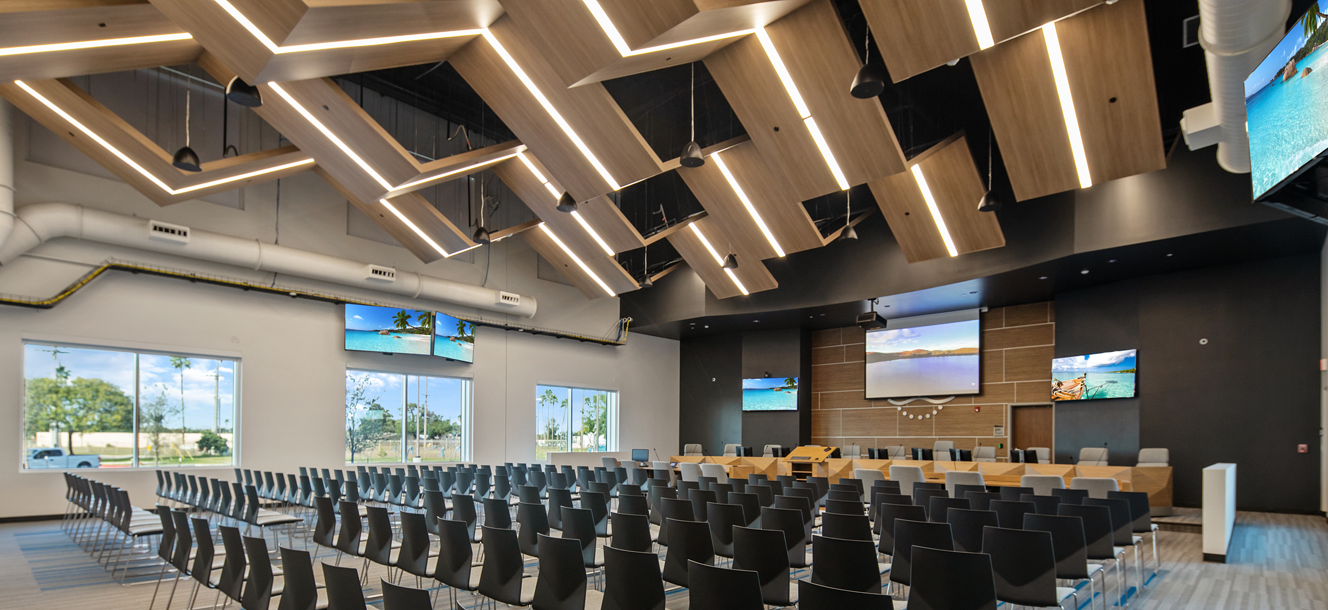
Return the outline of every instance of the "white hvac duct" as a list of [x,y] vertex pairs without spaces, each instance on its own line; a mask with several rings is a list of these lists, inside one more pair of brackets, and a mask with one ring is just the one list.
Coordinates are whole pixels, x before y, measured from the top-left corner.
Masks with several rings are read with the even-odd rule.
[[[1217,157],[1220,166],[1231,173],[1247,173],[1251,172],[1245,108],[1244,80],[1284,36],[1286,21],[1290,13],[1290,0],[1200,0],[1200,18],[1199,41],[1205,52],[1212,101],[1211,120],[1215,120],[1220,129]],[[1203,125],[1187,124],[1206,122],[1200,117],[1208,112],[1197,112],[1194,118],[1190,114],[1205,107],[1187,111],[1183,125],[1191,150],[1211,143],[1211,139],[1191,138],[1190,134],[1202,129]]]
[[368,264],[280,246],[63,203],[29,204],[18,209],[12,232],[0,247],[0,265],[4,265],[38,245],[52,239],[66,237],[138,249],[395,294],[449,303],[493,312],[532,317],[538,306],[534,298],[382,267],[375,274]]

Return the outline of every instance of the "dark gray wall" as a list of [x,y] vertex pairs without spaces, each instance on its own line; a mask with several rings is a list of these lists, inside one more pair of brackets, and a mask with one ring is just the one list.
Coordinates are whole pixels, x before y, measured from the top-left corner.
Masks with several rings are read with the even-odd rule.
[[765,444],[776,444],[786,447],[799,445],[800,419],[801,411],[810,409],[809,379],[802,376],[801,366],[802,340],[803,331],[799,329],[788,329],[742,333],[742,378],[759,378],[767,375],[773,378],[800,377],[798,395],[799,411],[773,412],[742,412],[742,444],[759,452]]
[[[1138,347],[1138,398],[1056,405],[1056,442],[1061,454],[1108,442],[1113,463],[1131,464],[1138,447],[1169,447],[1174,475],[1174,502],[1182,507],[1201,504],[1201,469],[1216,462],[1238,463],[1237,502],[1240,509],[1313,513],[1319,511],[1319,373],[1319,256],[1306,255],[1158,275],[1056,295],[1056,355],[1063,356]],[[1298,443],[1309,443],[1310,454],[1296,454]]]
[[740,334],[683,340],[680,345],[680,366],[679,445],[676,455],[682,455],[682,445],[699,442],[707,455],[722,454],[724,444],[734,442],[742,437],[741,389],[743,348]]

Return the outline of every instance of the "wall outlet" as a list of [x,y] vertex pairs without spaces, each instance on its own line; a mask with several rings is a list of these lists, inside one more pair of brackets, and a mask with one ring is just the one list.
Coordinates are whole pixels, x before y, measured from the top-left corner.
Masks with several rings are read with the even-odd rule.
[[1297,453],[1304,454],[1308,453],[1309,449],[1308,444],[1297,444]]

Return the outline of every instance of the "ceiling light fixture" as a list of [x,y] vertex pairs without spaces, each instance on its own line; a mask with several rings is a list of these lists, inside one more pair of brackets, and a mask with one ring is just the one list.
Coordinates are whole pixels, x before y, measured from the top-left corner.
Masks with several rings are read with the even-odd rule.
[[1048,53],[1070,145],[1079,179],[1081,188],[1088,188],[1093,185],[1080,132],[1074,102],[1070,88],[1055,23],[1051,22],[1043,26],[1042,30]]
[[99,48],[187,40],[193,39],[190,33],[175,33],[171,34],[108,39],[47,44],[5,48],[0,48],[0,57],[30,54]]
[[201,190],[274,172],[314,163],[315,159],[310,158],[302,160],[234,176],[226,178],[203,183],[179,189],[170,189],[170,194],[179,194]]
[[616,254],[598,234],[584,217],[579,214],[577,202],[566,192],[561,193],[545,177],[523,151],[515,154],[531,172],[552,195],[558,201],[557,209],[563,212],[570,213],[584,229],[609,256]]
[[280,96],[336,146],[382,186],[384,190],[390,192],[395,189],[363,159],[322,123],[318,120],[276,82],[271,82],[267,84]]
[[706,249],[725,272],[744,296],[750,295],[747,290],[730,268],[725,267],[725,258],[720,256],[697,226],[696,223],[691,223],[689,226],[693,232],[698,238]]
[[861,99],[869,99],[877,97],[884,91],[885,85],[884,79],[879,70],[871,61],[869,52],[871,32],[868,27],[865,44],[863,58],[864,64],[856,74],[850,89],[851,96]]
[[557,210],[564,213],[575,213],[578,209],[578,203],[571,196],[569,192],[564,192],[559,198],[556,207]]
[[581,214],[577,210],[570,213],[583,228],[605,252],[608,256],[612,256],[616,253],[600,237],[593,229]]
[[723,260],[722,267],[727,270],[736,269],[740,266],[739,265],[735,254],[732,252],[725,256]]
[[393,196],[406,189],[431,182],[437,181],[458,174],[495,164],[517,156],[520,153],[512,153],[500,157],[459,168],[440,174],[422,177],[406,182],[389,192],[387,196]]
[[690,63],[691,71],[690,110],[691,139],[685,146],[680,158],[680,165],[689,168],[697,168],[703,166],[705,161],[702,151],[695,137],[695,81],[694,77],[695,71],[695,62]]
[[954,257],[959,254],[953,242],[920,166],[915,164],[910,168],[918,186],[950,256]]
[[583,0],[587,8],[592,14],[606,35],[619,53],[624,58],[725,39],[750,34],[754,30],[748,29],[735,31],[644,48],[633,51],[628,45],[597,0]]
[[[638,285],[643,289],[653,287],[653,280],[649,272],[648,255],[648,244],[643,247],[643,266],[644,276],[643,280]],[[696,325],[693,321],[692,326]]]
[[172,159],[172,165],[181,170],[191,172],[202,172],[200,159],[190,145],[191,109],[191,89],[187,80],[186,82],[185,127],[185,146],[176,151]]
[[855,242],[858,238],[857,234],[850,221],[851,217],[851,190],[846,191],[846,217],[845,219],[846,225],[837,240],[843,242]]
[[588,275],[610,296],[616,296],[616,293],[606,284],[578,257],[549,229],[547,223],[541,223],[539,226],[547,236],[555,242],[565,253],[569,257]]
[[756,35],[788,94],[841,190],[846,190],[851,186],[848,182],[804,101],[765,29],[756,27]]
[[261,93],[257,87],[246,82],[238,76],[234,76],[226,86],[225,93],[226,98],[235,103],[242,106],[252,108],[261,107],[262,104]]
[[979,212],[995,212],[1000,210],[1003,206],[1003,202],[998,199],[994,194],[992,189],[993,185],[992,175],[993,161],[993,150],[992,146],[993,132],[989,127],[989,138],[988,157],[989,167],[986,193],[985,191],[981,198],[978,205]]
[[730,186],[744,206],[778,256],[783,257],[785,253],[753,205],[724,162],[719,153],[714,153],[712,157]]
[[449,258],[453,255],[449,253],[428,235],[385,199],[379,199],[380,203],[384,206],[396,217],[424,241],[444,257]]
[[985,10],[982,0],[965,0],[966,5],[972,27],[978,43],[980,50],[984,50],[995,45],[990,29]]
[[481,35],[485,30],[477,29],[421,33],[396,36],[349,40],[286,46],[279,46],[273,41],[227,0],[213,0],[226,12],[270,51],[274,54],[285,54],[337,49],[373,46],[448,38]]

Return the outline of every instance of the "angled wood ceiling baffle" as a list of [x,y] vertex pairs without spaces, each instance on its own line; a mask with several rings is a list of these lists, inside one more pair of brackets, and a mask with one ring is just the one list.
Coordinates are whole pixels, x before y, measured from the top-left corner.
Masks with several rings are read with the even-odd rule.
[[508,14],[531,42],[545,53],[551,67],[566,86],[577,86],[694,62],[752,32],[757,27],[767,25],[803,5],[810,0],[731,1],[685,0],[570,0],[559,2],[544,0],[508,0],[502,3]]
[[201,172],[191,173],[177,169],[171,163],[171,155],[70,81],[63,79],[0,82],[0,93],[17,107],[159,205],[163,206],[194,199],[256,183],[281,178],[313,167],[314,159],[293,146],[247,154],[203,164]]
[[[717,298],[729,298],[777,288],[778,284],[770,272],[757,256],[740,244],[731,244],[723,226],[712,217],[706,217],[695,221],[685,227],[670,234],[667,239]],[[727,270],[722,267],[722,260],[728,253],[734,253],[738,260],[738,269]]]
[[[972,56],[973,68],[1017,198],[1024,200],[1165,168],[1165,160],[1143,0],[1122,0],[1114,5],[1102,5]],[[1065,107],[1057,88],[1050,42],[1054,40],[1062,60],[1069,98]],[[1068,128],[1064,108],[1072,108],[1076,121]],[[1076,131],[1082,143],[1082,153],[1076,152],[1071,140]]]
[[[922,190],[922,183],[926,185],[957,255],[1005,246],[1005,238],[995,214],[977,211],[977,204],[986,190],[983,180],[976,168],[963,134],[955,134],[909,161],[910,171],[871,181],[868,185],[909,263],[950,256],[945,240]],[[915,176],[914,165],[923,174],[922,182]]]
[[203,50],[187,31],[174,23],[149,4],[125,4],[71,8],[69,2],[2,2],[0,6],[0,80],[45,79],[133,69],[148,66],[176,65],[193,62]]
[[554,232],[547,223],[530,230],[524,231],[521,235],[539,254],[559,268],[570,281],[589,298],[594,299],[609,296],[615,296],[620,293],[638,289],[638,284],[623,268],[607,256],[588,258],[579,257],[559,244],[562,234]]
[[[872,33],[872,44],[878,46],[892,80],[898,83],[910,77],[978,52],[984,48],[976,30],[982,27],[981,19],[985,18],[991,44],[997,44],[1102,3],[1103,0],[989,0],[985,2],[968,0],[929,0],[923,3],[912,0],[860,0],[860,4]],[[976,23],[969,8],[983,11]]]
[[565,243],[581,256],[606,256],[642,247],[644,243],[639,234],[608,197],[600,196],[579,204],[576,215],[557,211],[556,206],[562,190],[557,184],[551,181],[548,171],[533,154],[527,152],[493,167],[494,174],[516,194],[536,215],[551,226]]
[[[706,65],[772,171],[787,176],[791,199],[801,201],[904,170],[904,158],[883,108],[877,100],[861,100],[851,97],[846,90],[861,65],[830,0],[817,0],[766,27],[770,54],[760,32],[729,45],[704,59]],[[797,96],[787,88],[777,67],[781,64],[795,87]],[[826,156],[816,136],[819,132],[830,154]]]
[[249,83],[298,80],[441,61],[474,39],[503,12],[497,0],[447,0],[426,2],[383,0],[353,4],[315,0],[152,0],[162,13],[194,35],[200,43]]

